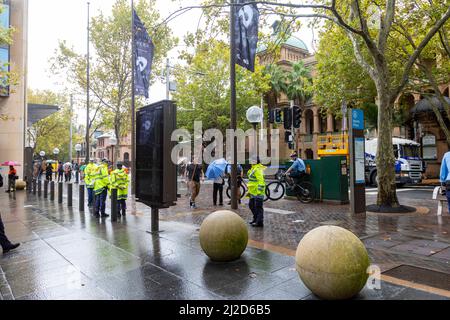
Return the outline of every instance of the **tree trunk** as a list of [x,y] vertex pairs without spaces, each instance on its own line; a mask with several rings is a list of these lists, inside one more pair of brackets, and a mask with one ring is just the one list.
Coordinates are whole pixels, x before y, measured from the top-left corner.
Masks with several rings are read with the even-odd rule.
[[114,151],[112,156],[113,158],[113,162],[116,166],[118,158],[118,154],[120,151],[121,138],[120,135],[120,119],[116,119],[115,129],[115,133],[117,141],[117,143],[115,147],[114,146]]
[[377,205],[385,207],[399,207],[399,203],[396,192],[395,173],[395,160],[392,139],[392,121],[393,103],[390,98],[389,92],[386,86],[387,81],[380,81],[382,82],[378,89],[378,144],[376,160],[377,168],[378,190]]

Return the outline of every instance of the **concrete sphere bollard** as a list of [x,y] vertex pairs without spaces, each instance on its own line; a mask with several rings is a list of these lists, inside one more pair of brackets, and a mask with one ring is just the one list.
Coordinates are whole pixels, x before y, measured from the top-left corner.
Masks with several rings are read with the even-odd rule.
[[26,185],[25,181],[21,180],[16,180],[15,185],[16,190],[24,190],[26,186]]
[[323,226],[313,230],[306,234],[299,244],[296,253],[296,268],[302,281],[314,294],[323,299],[330,300],[335,300],[348,299],[358,294],[365,285],[368,278],[367,270],[370,264],[367,251],[363,243],[351,232],[343,228],[335,226]]
[[246,224],[242,218],[234,212],[225,210],[221,211],[217,211],[208,216],[203,222],[200,229],[200,243],[203,250],[210,258],[212,261],[223,262],[232,261],[238,259],[247,247],[248,239],[248,230]]

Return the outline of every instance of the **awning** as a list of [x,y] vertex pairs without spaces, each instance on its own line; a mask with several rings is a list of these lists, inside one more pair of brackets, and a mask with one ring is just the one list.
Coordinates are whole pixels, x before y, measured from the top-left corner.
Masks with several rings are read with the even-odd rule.
[[[432,104],[437,107],[442,112],[444,111],[444,107],[438,97],[434,97],[430,98],[426,98],[421,100],[412,108],[410,112],[413,114],[424,113],[433,112]],[[443,98],[450,104],[450,98],[446,97]]]
[[61,109],[57,106],[50,105],[32,104],[28,104],[28,127],[30,127],[35,123],[43,119],[44,119],[60,110]]

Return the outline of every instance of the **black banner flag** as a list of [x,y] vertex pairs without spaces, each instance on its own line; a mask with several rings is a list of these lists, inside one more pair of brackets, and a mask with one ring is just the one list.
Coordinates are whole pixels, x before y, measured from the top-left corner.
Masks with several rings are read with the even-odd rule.
[[234,9],[235,19],[236,23],[234,27],[236,43],[236,62],[243,67],[253,72],[254,72],[255,61],[258,39],[259,12],[256,4],[245,4],[246,0],[236,0],[236,5]]
[[134,30],[135,52],[134,56],[135,58],[135,65],[134,69],[135,75],[135,94],[138,95],[145,96],[147,99],[149,96],[150,79],[152,68],[152,63],[154,55],[154,45],[145,27],[141,21],[135,10],[133,8],[134,22]]

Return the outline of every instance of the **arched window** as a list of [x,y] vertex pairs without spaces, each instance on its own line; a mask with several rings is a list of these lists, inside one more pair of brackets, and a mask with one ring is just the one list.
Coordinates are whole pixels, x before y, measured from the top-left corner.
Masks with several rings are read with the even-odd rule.
[[312,160],[314,159],[314,155],[313,150],[309,149],[306,149],[305,151],[306,159],[308,160]]
[[124,154],[124,160],[125,162],[129,161],[130,157],[128,152],[127,152],[125,153]]

